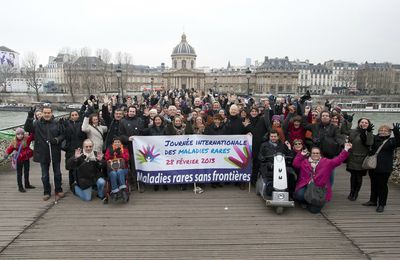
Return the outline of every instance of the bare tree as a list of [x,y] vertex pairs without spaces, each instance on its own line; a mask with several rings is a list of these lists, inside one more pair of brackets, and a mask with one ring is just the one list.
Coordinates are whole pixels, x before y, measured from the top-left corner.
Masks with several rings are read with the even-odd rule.
[[108,91],[109,87],[111,87],[112,74],[110,61],[111,61],[112,56],[111,52],[107,49],[98,49],[96,52],[97,57],[101,59],[104,63],[101,70],[100,75],[99,82],[102,89],[106,92]]
[[89,48],[85,47],[86,48],[82,48],[80,52],[79,65],[81,73],[80,72],[81,78],[81,83],[84,86],[80,86],[87,89],[88,95],[91,95],[91,86],[93,82],[92,75],[90,60],[90,57],[91,51]]
[[124,52],[125,53],[119,52],[117,52],[115,56],[115,62],[121,67],[122,73],[122,79],[121,77],[122,84],[121,82],[122,86],[123,89],[126,88],[128,81],[129,77],[132,73],[132,61],[133,59],[131,54]]
[[36,99],[39,103],[40,99],[39,90],[42,86],[43,85],[39,82],[38,71],[39,73],[38,59],[37,55],[33,52],[29,52],[25,54],[23,61],[24,67],[23,72],[24,70],[24,75],[28,86],[34,89],[36,94]]
[[64,48],[64,49],[59,52],[63,54],[64,54],[65,58],[63,64],[63,69],[65,77],[65,82],[67,86],[71,96],[72,102],[75,102],[75,96],[74,94],[75,90],[74,90],[77,84],[78,80],[78,71],[75,62],[78,57],[76,50],[72,50],[68,48]]

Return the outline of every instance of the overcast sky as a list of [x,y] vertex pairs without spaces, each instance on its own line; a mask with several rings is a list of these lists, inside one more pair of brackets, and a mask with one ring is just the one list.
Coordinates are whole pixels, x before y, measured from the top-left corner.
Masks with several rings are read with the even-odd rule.
[[232,65],[244,65],[246,57],[261,61],[266,57],[283,57],[288,56],[290,60],[297,59],[318,63],[331,59],[338,59],[357,62],[385,62],[400,63],[400,1],[396,0],[218,0],[185,1],[181,0],[142,0],[138,1],[118,0],[35,0],[1,1],[2,31],[0,44],[19,52],[22,56],[29,51],[35,52],[39,57],[40,63],[47,64],[48,56],[54,56],[64,47],[75,49],[89,47],[94,55],[97,48],[108,48],[113,54],[118,51],[127,52],[132,55],[134,64],[158,66],[162,61],[171,67],[171,50],[180,42],[181,34],[185,32],[189,43],[197,52],[197,66],[223,67],[230,61]]

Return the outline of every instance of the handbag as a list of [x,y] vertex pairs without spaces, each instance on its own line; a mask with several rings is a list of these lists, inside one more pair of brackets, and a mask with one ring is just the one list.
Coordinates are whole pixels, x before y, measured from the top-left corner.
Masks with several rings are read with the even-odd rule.
[[316,185],[314,181],[313,175],[314,174],[310,173],[311,176],[311,180],[307,186],[307,188],[304,194],[304,199],[310,204],[315,206],[319,206],[319,207],[324,205],[326,201],[326,195],[327,191],[326,187],[320,187]]
[[22,146],[22,141],[20,145],[19,144],[18,152],[16,153],[12,156],[11,165],[13,169],[17,169],[17,160],[21,152]]
[[388,139],[386,139],[378,149],[375,154],[368,156],[367,155],[364,159],[361,167],[366,170],[371,170],[376,168],[377,164],[377,156]]

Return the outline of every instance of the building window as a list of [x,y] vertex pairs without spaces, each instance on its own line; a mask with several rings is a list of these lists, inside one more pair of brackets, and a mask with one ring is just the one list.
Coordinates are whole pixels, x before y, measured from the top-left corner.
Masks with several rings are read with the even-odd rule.
[[185,69],[186,69],[186,60],[182,60],[182,68]]
[[174,67],[176,70],[177,66],[177,61],[175,59],[174,63]]
[[191,63],[191,69],[194,69],[194,60],[192,60]]

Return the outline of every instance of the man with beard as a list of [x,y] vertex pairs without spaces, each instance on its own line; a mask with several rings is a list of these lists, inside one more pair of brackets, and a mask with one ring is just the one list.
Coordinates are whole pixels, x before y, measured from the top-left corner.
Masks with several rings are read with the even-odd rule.
[[104,192],[105,180],[101,174],[101,170],[104,164],[103,156],[102,152],[97,152],[99,153],[93,151],[93,143],[90,139],[86,139],[82,144],[83,150],[76,148],[74,156],[70,158],[67,162],[68,167],[75,170],[75,183],[73,183],[73,188],[74,194],[81,198],[82,200],[86,201],[90,201],[92,197],[92,188],[95,184],[97,187],[97,195],[100,199],[104,199]]

